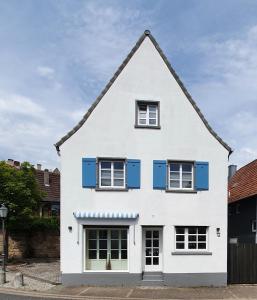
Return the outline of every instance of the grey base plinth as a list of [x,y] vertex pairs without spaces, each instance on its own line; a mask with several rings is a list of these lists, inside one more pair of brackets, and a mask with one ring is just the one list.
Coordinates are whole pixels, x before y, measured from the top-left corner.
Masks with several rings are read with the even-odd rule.
[[[78,286],[82,285],[99,286],[133,286],[142,285],[142,273],[138,273],[112,272],[91,272],[78,274],[76,273],[62,273],[62,284],[66,286]],[[227,273],[163,273],[163,280],[160,285],[175,287],[189,287],[212,286],[219,287],[227,285]]]

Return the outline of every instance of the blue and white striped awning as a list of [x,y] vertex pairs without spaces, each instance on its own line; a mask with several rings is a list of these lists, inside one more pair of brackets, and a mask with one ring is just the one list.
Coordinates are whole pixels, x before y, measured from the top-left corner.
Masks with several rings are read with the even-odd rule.
[[79,211],[75,211],[73,214],[75,218],[80,219],[134,219],[138,218],[139,214],[138,213],[118,212],[97,212]]

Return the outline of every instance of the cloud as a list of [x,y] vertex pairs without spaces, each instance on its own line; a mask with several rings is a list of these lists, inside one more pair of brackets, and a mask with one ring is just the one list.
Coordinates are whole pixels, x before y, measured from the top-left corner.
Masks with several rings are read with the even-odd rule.
[[257,144],[254,137],[257,133],[257,87],[256,83],[257,73],[257,26],[253,26],[238,36],[233,38],[225,39],[214,37],[209,37],[203,40],[199,41],[198,46],[193,50],[202,55],[201,63],[198,67],[198,71],[200,75],[192,86],[193,93],[199,105],[216,130],[234,149],[234,153],[231,157],[231,162],[239,164],[240,166],[256,158]]
[[52,79],[54,75],[55,71],[54,69],[46,66],[38,66],[37,68],[37,72],[40,76],[45,77],[49,79]]

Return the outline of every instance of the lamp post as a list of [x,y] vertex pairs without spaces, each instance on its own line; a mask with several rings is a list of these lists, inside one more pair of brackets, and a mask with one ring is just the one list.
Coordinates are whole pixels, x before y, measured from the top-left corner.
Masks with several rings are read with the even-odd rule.
[[8,209],[3,203],[0,208],[0,217],[2,220],[2,235],[3,239],[2,248],[2,267],[0,271],[0,284],[4,284],[6,281],[6,277],[5,260],[5,220],[7,216],[8,212]]

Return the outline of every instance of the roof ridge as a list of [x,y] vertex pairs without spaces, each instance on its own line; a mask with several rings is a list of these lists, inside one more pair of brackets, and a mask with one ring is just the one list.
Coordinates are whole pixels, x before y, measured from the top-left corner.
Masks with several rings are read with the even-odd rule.
[[172,67],[170,63],[157,42],[149,30],[145,30],[135,45],[129,53],[118,69],[114,74],[101,93],[96,99],[83,117],[81,121],[70,131],[64,136],[54,145],[58,153],[60,151],[59,147],[81,127],[85,122],[98,104],[120,74],[128,63],[134,54],[138,49],[146,37],[149,37],[151,41],[162,58],[164,62],[184,93],[187,98],[209,131],[220,143],[222,145],[228,150],[230,155],[233,152],[229,145],[222,140],[209,124],[191,96],[175,71]]

